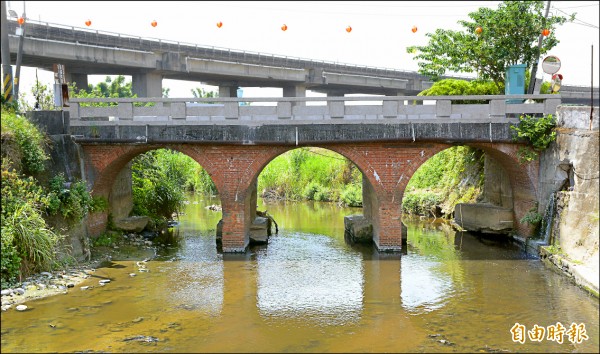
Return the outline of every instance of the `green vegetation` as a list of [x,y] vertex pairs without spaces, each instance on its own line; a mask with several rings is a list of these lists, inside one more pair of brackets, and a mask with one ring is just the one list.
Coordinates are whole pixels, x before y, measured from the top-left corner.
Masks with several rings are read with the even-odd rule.
[[2,135],[2,157],[4,162],[5,157],[10,159],[9,165],[18,171],[22,171],[27,174],[34,174],[43,171],[45,162],[50,158],[45,150],[48,146],[48,141],[45,136],[41,133],[37,127],[21,116],[12,111],[6,110],[3,106],[2,113],[1,127]]
[[514,138],[515,141],[523,138],[527,140],[533,147],[521,147],[518,151],[518,157],[521,163],[535,160],[538,156],[538,152],[545,150],[552,142],[556,140],[556,133],[555,129],[556,125],[556,121],[553,115],[549,114],[540,118],[527,115],[521,115],[520,120],[518,125],[512,125],[510,128],[518,134]]
[[82,181],[77,181],[70,184],[68,189],[64,174],[58,174],[50,179],[48,197],[49,201],[47,210],[50,215],[55,215],[59,213],[73,224],[80,221],[90,212],[106,210],[108,203],[105,198],[97,197],[93,199],[88,191],[86,183]]
[[92,245],[93,247],[97,247],[101,246],[108,247],[112,246],[118,242],[121,238],[122,236],[119,232],[111,231],[107,231],[93,240]]
[[[566,17],[550,15],[546,20],[544,12],[545,1],[503,1],[496,10],[484,7],[468,14],[471,21],[457,21],[464,29],[460,31],[441,29],[426,34],[430,42],[425,46],[412,46],[407,48],[408,53],[417,53],[414,59],[418,60],[419,72],[436,80],[446,73],[446,71],[476,73],[480,79],[490,80],[499,86],[504,82],[505,69],[510,65],[526,63],[529,69],[534,61],[557,45],[559,41],[555,34],[556,27],[568,21]],[[550,34],[544,38],[540,52],[537,51],[537,42],[543,28],[550,29]],[[481,27],[481,34],[476,32],[477,27]],[[573,21],[573,14],[569,20]]]
[[483,160],[484,156],[481,151],[466,146],[457,146],[442,151],[425,162],[415,173],[408,184],[403,197],[403,212],[411,214],[437,216],[437,208],[443,215],[450,216],[456,204],[461,203],[475,202],[481,193],[483,185]]
[[264,169],[258,179],[258,189],[261,197],[292,200],[309,200],[334,202],[351,206],[362,206],[362,175],[356,166],[346,158],[332,151],[319,148],[299,148],[287,152],[273,159]]
[[[497,95],[504,94],[504,84],[502,83],[498,85],[490,81],[482,81],[480,80],[470,81],[455,79],[446,79],[435,82],[432,87],[423,91],[418,94],[420,96],[435,96],[458,95]],[[469,100],[465,100],[463,101],[455,101],[455,103],[463,104],[484,103],[484,102]]]
[[79,221],[90,211],[106,208],[107,202],[98,198],[92,199],[84,182],[72,182],[69,189],[65,187],[65,181],[62,175],[50,177],[50,185],[44,185],[35,176],[46,179],[44,166],[49,158],[47,151],[49,147],[47,138],[36,126],[7,106],[2,106],[2,186],[1,229],[2,235],[1,276],[2,288],[8,287],[19,278],[38,271],[48,270],[68,263],[69,255],[59,254],[57,247],[64,237],[50,228],[45,219],[46,215],[60,212],[62,216],[72,222]]
[[161,149],[147,152],[136,157],[132,163],[133,197],[134,202],[133,215],[146,215],[158,220],[171,218],[172,214],[178,212],[182,205],[186,191],[191,191],[213,195],[217,193],[216,187],[207,172],[195,161],[187,155],[173,150]]
[[3,159],[2,170],[2,192],[1,228],[2,240],[1,269],[1,279],[3,289],[16,280],[20,274],[27,274],[33,271],[50,269],[56,259],[56,246],[62,237],[48,228],[43,217],[48,202],[48,198],[43,189],[32,176],[26,177],[19,174],[7,165],[7,161]]
[[526,223],[532,225],[534,228],[534,234],[538,234],[542,220],[543,220],[543,215],[537,211],[538,209],[538,203],[536,203],[534,207],[533,207],[520,219],[520,223],[524,224]]

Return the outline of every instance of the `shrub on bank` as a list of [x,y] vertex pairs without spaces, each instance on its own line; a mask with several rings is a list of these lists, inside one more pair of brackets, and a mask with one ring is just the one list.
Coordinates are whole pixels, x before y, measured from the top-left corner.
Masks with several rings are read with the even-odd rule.
[[38,176],[44,171],[46,162],[49,158],[47,151],[49,146],[47,137],[33,124],[13,110],[2,106],[2,191],[1,224],[2,240],[1,267],[0,271],[2,287],[8,287],[19,278],[38,271],[47,270],[61,265],[57,248],[63,236],[51,229],[48,225],[45,218],[52,212],[56,213],[60,211],[63,217],[77,221],[81,220],[87,213],[95,208],[106,208],[106,201],[91,198],[84,182],[73,182],[69,188],[65,188],[64,177],[60,176],[53,177],[49,186],[42,185],[34,176]]
[[42,187],[31,177],[20,176],[4,162],[2,166],[2,193],[1,229],[2,239],[1,272],[2,288],[8,287],[12,282],[16,281],[21,274],[28,274],[35,271],[49,270],[57,260],[57,246],[62,236],[49,229],[43,216],[48,203],[48,198]]

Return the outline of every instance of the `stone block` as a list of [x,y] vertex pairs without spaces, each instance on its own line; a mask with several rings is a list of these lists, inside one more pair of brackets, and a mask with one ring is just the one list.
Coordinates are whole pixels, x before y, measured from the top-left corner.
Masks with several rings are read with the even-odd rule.
[[362,215],[352,215],[344,217],[345,238],[350,244],[361,243],[366,244],[372,242],[373,238],[373,225],[367,218]]
[[264,217],[256,217],[252,224],[250,225],[249,236],[251,243],[256,243],[263,244],[268,242],[268,219]]
[[146,226],[149,222],[150,218],[146,216],[134,216],[126,218],[115,221],[115,227],[122,230],[126,231],[137,232],[141,232]]
[[505,208],[489,204],[472,204],[460,203],[455,206],[454,215],[454,219],[457,224],[468,231],[495,234],[507,234],[512,231],[514,222],[513,217],[513,210],[509,208]]

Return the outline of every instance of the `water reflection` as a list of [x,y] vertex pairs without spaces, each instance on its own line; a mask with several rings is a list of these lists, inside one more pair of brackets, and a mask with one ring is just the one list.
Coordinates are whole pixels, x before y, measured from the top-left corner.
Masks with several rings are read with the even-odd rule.
[[175,227],[169,230],[174,234],[174,251],[163,250],[163,255],[157,259],[166,261],[157,270],[169,274],[167,287],[170,293],[170,300],[177,306],[188,309],[193,309],[207,315],[215,316],[222,312],[224,297],[224,273],[222,256],[216,252],[214,234],[217,222],[221,217],[221,212],[209,210],[205,206],[219,203],[218,199],[200,195],[189,195],[189,203],[185,209],[185,213],[180,217],[181,221]]
[[412,313],[418,314],[440,309],[452,295],[458,286],[462,286],[463,270],[459,261],[460,253],[455,247],[456,234],[449,225],[442,222],[432,222],[415,219],[410,219],[408,230],[408,253],[401,259],[402,264],[401,271],[402,287],[401,294],[403,307]]
[[258,273],[257,305],[262,316],[269,318],[275,317],[288,319],[292,318],[301,319],[308,325],[340,325],[359,320],[361,314],[363,299],[363,271],[361,263],[362,259],[358,254],[343,251],[336,247],[333,240],[327,236],[305,233],[293,233],[284,232],[276,237],[272,237],[268,246],[257,253]]
[[[308,204],[296,203],[259,205],[260,210],[267,209],[280,225],[280,234],[271,237],[269,245],[252,247],[245,254],[224,254],[217,252],[214,229],[222,213],[205,209],[206,205],[219,202],[192,195],[177,230],[181,233],[172,246],[158,248],[158,257],[146,262],[149,271],[130,277],[136,270],[136,261],[116,259],[95,271],[94,277],[81,284],[95,286],[89,290],[70,289],[68,294],[28,302],[29,310],[22,312],[12,310],[2,313],[2,352],[306,352],[592,352],[598,349],[598,302],[564,278],[547,269],[537,260],[529,259],[513,244],[453,231],[443,223],[408,219],[408,249],[406,254],[376,252],[375,247],[345,244],[343,236],[343,215],[361,213],[356,209],[342,209],[332,204]],[[549,341],[513,343],[509,330],[518,321],[529,328],[535,324],[546,327],[559,321],[563,324],[585,323],[589,340],[577,345]],[[111,284],[99,288],[97,278],[111,278]],[[128,339],[141,337],[158,339],[154,343]],[[453,345],[444,344],[440,339],[450,341]]]

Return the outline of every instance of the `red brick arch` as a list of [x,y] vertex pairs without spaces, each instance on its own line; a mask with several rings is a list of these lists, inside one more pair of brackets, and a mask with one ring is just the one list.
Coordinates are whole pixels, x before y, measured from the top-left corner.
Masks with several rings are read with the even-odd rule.
[[[137,155],[153,149],[168,148],[179,151],[191,157],[207,171],[217,187],[223,208],[223,251],[243,251],[248,243],[248,231],[252,214],[251,195],[254,183],[260,173],[269,162],[281,154],[298,147],[286,145],[216,145],[168,144],[164,145],[87,145],[83,147],[89,165],[88,170],[93,182],[93,194],[108,197],[116,177],[123,167]],[[371,215],[374,227],[374,240],[380,249],[399,250],[402,236],[401,225],[402,199],[406,186],[416,170],[426,161],[439,152],[454,145],[442,143],[389,143],[342,143],[313,145],[334,151],[346,157],[357,166],[372,189],[373,206]],[[519,224],[518,220],[535,204],[538,167],[537,161],[523,166],[518,163],[517,155],[518,145],[501,143],[478,143],[468,145],[482,150],[496,160],[507,171],[513,191],[515,218],[518,232],[526,236],[532,231],[527,226]]]

